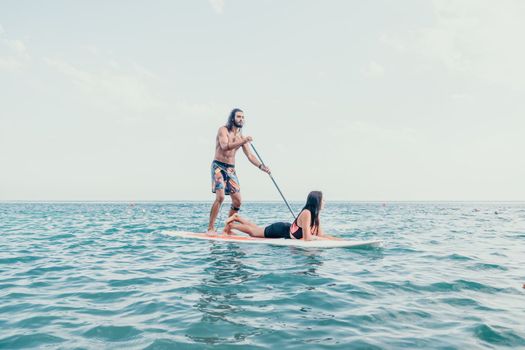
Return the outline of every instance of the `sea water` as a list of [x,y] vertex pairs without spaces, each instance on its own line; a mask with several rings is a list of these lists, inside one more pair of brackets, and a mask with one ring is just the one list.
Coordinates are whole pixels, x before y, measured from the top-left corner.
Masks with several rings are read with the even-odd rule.
[[[328,203],[321,216],[323,227],[328,233],[351,240],[383,239],[383,248],[355,249],[308,249],[182,239],[163,234],[166,230],[205,231],[211,203],[0,203],[0,348],[175,349],[456,349],[525,348],[525,203]],[[291,215],[282,203],[244,203],[241,213],[259,225],[290,220]],[[223,222],[227,210],[225,206],[219,219]],[[293,203],[297,212],[302,203]]]

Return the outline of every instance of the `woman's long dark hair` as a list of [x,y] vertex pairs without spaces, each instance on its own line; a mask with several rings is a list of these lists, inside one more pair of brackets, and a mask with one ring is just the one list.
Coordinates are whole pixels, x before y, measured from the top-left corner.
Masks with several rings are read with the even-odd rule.
[[232,131],[234,124],[236,112],[243,112],[242,110],[238,108],[235,108],[231,111],[226,124],[226,129],[227,127],[228,131]]
[[313,191],[308,194],[307,200],[305,205],[301,211],[306,209],[311,212],[311,218],[310,227],[317,230],[319,226],[319,214],[321,209],[322,199],[323,196],[321,191]]

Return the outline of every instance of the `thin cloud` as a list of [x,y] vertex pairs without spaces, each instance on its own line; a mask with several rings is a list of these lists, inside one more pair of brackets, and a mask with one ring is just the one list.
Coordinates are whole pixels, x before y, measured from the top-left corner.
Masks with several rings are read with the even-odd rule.
[[24,65],[24,62],[16,57],[9,56],[7,57],[0,57],[0,71],[6,71],[13,72],[18,71],[22,69]]
[[93,45],[81,45],[80,48],[84,50],[90,54],[95,56],[99,55],[99,50],[97,46]]
[[382,77],[384,74],[385,70],[384,66],[376,62],[372,61],[364,68],[363,73],[368,77],[375,78]]
[[393,141],[397,143],[401,143],[416,144],[418,141],[418,133],[414,128],[402,127],[395,128],[384,127],[376,123],[365,121],[350,121],[345,123],[341,129],[340,129],[344,135],[358,135],[366,139]]
[[224,0],[209,0],[209,2],[212,7],[215,11],[216,13],[221,14],[224,12],[224,7],[225,5]]
[[90,95],[97,103],[107,106],[129,109],[139,111],[146,111],[153,108],[157,108],[164,104],[156,98],[155,98],[146,81],[153,75],[151,73],[145,74],[141,71],[132,68],[124,71],[120,64],[114,62],[104,65],[103,69],[95,71],[91,71],[81,68],[63,60],[46,58],[44,62],[50,67],[67,78],[84,93]]
[[4,29],[0,24],[0,70],[7,71],[17,71],[22,69],[30,60],[30,56],[26,46],[24,42],[20,40],[16,39],[12,39],[7,36]]
[[522,63],[525,59],[525,47],[521,44],[525,30],[525,3],[521,1],[503,1],[496,3],[489,0],[465,0],[460,2],[454,1],[433,1],[434,18],[433,25],[420,27],[413,31],[384,34],[380,39],[382,43],[405,55],[422,58],[429,64],[440,63],[450,71],[480,79],[500,83],[522,89],[525,78],[525,67]]

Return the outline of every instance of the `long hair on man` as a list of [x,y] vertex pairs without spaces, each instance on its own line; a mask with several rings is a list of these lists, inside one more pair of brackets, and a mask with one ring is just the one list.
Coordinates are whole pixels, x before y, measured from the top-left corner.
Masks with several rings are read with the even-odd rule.
[[226,128],[231,132],[235,124],[235,116],[237,112],[243,112],[242,110],[238,108],[235,108],[231,111],[226,124]]
[[311,212],[311,219],[310,226],[313,230],[317,231],[319,224],[319,215],[321,208],[322,199],[323,195],[321,191],[311,191],[308,195],[306,203],[302,210],[307,209]]

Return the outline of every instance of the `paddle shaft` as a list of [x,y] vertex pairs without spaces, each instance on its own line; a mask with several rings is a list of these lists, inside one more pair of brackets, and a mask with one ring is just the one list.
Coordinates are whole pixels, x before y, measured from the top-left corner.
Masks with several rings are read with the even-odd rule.
[[[276,188],[290,211],[295,221],[296,217],[288,202],[287,201],[279,187],[270,172],[269,174],[268,174]],[[252,142],[250,144],[253,150],[262,164],[262,165],[266,167],[265,163],[264,162],[255,148]]]

